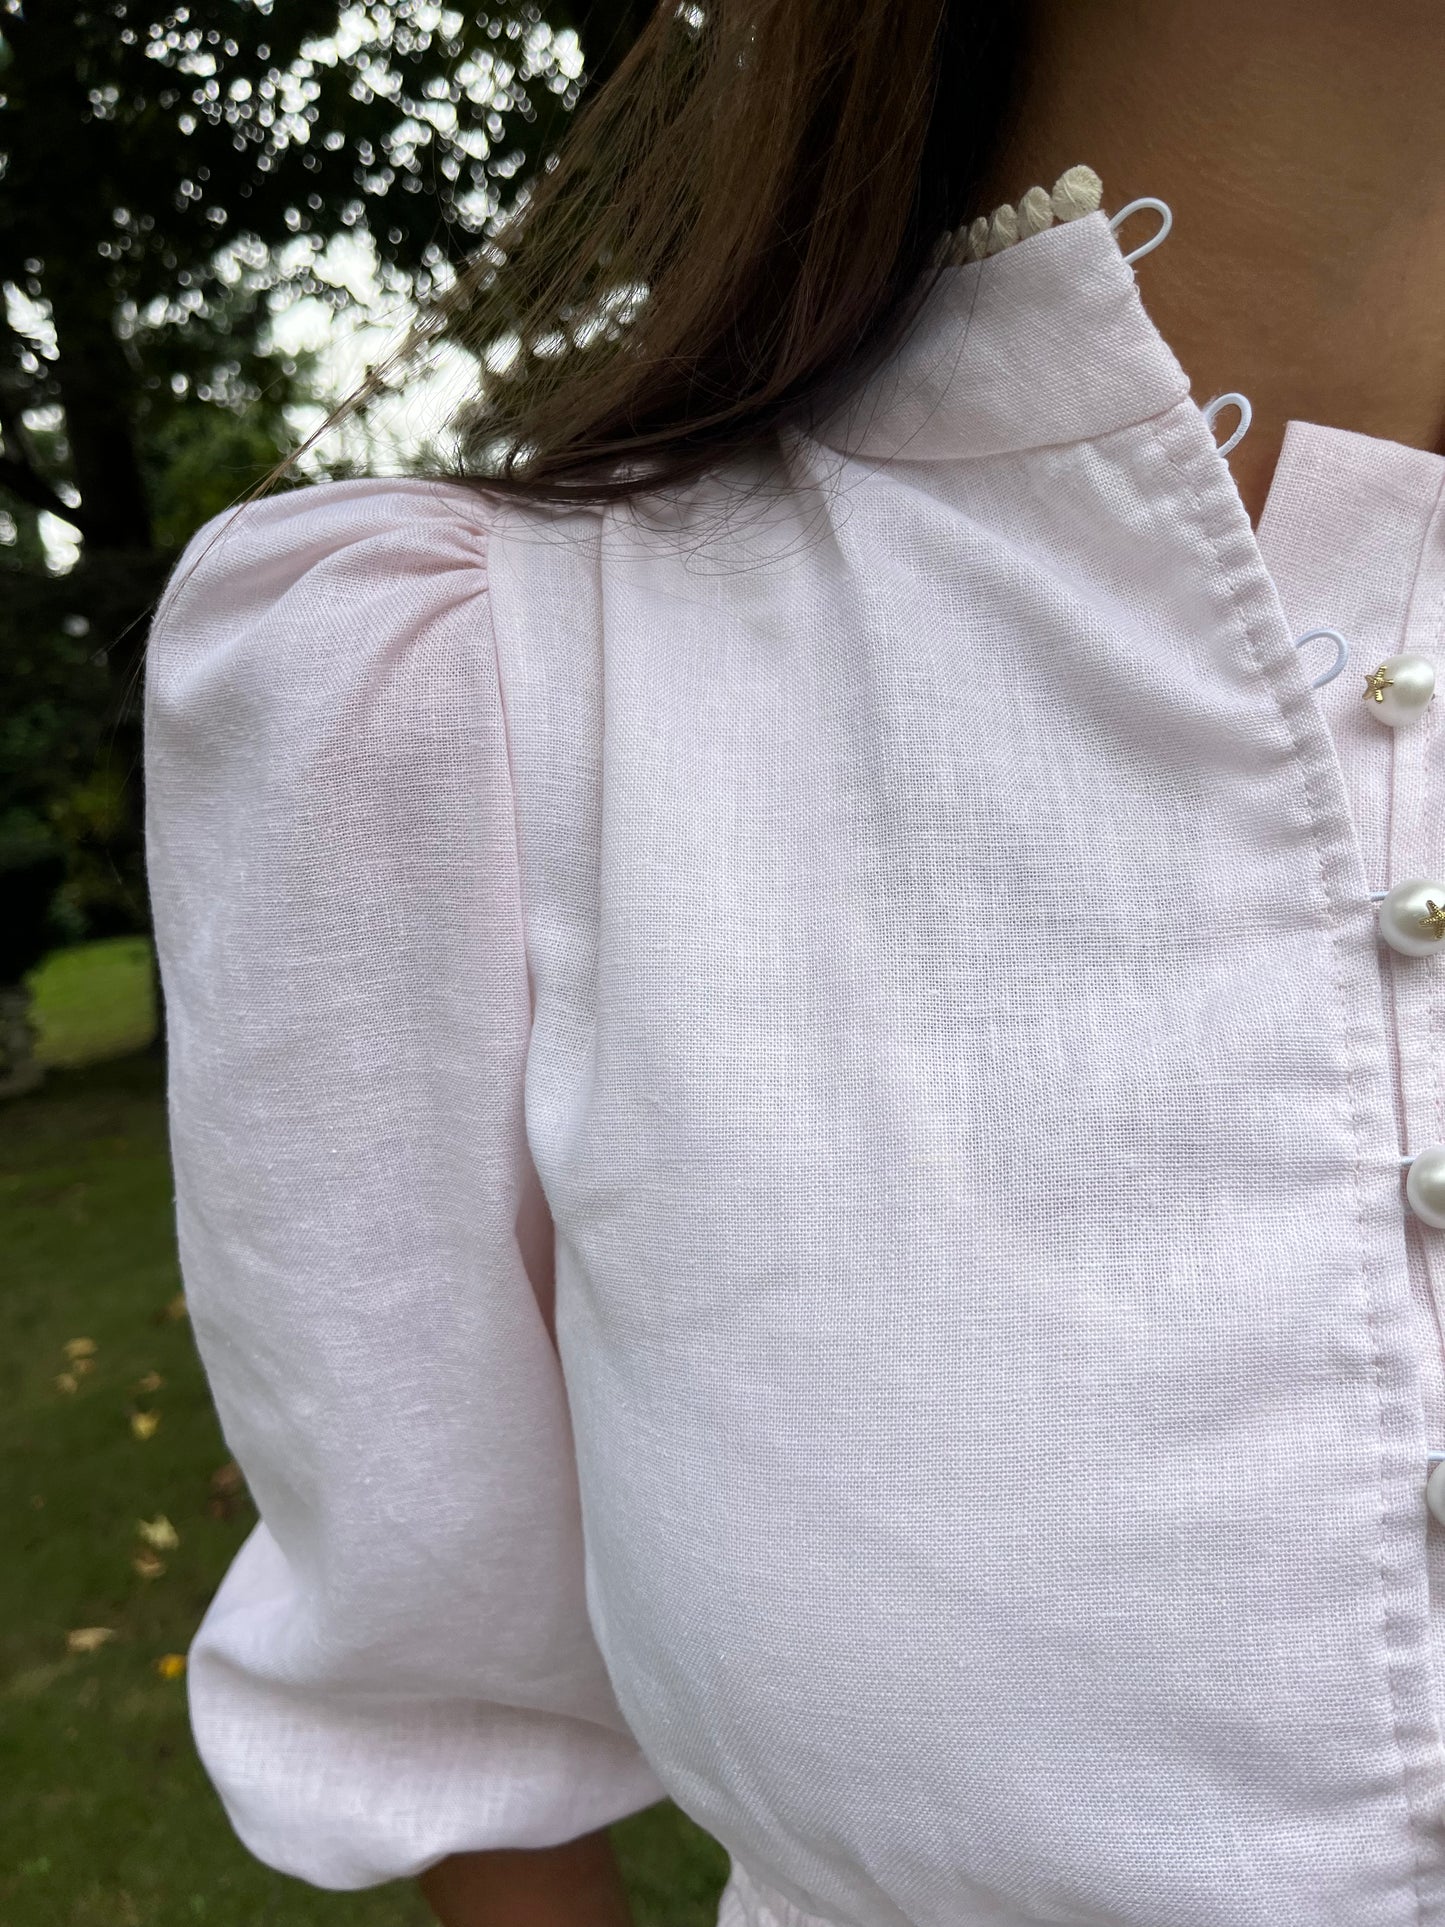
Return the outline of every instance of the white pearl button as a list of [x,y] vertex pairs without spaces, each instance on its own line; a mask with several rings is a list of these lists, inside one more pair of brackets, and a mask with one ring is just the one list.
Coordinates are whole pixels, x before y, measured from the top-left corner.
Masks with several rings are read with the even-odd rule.
[[1407,1168],[1406,1193],[1409,1204],[1416,1215],[1433,1228],[1445,1230],[1445,1144],[1428,1145],[1413,1157]]
[[1435,668],[1427,658],[1411,654],[1399,654],[1387,658],[1366,679],[1365,701],[1371,716],[1393,728],[1418,721],[1433,696],[1435,685]]
[[1445,1460],[1441,1460],[1432,1468],[1426,1484],[1426,1503],[1431,1514],[1440,1524],[1445,1524],[1445,1476]]
[[1420,957],[1438,954],[1445,939],[1445,884],[1437,880],[1408,879],[1394,886],[1379,903],[1378,914],[1380,935],[1391,948],[1403,955]]

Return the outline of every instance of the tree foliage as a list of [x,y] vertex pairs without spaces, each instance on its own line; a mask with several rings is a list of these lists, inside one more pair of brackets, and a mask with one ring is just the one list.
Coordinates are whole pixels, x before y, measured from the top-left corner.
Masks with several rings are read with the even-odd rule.
[[[336,235],[365,235],[382,285],[401,300],[443,284],[553,147],[580,92],[619,59],[648,9],[637,0],[497,6],[484,13],[429,0],[198,0],[171,6],[135,0],[0,0],[0,630],[0,873],[14,889],[65,854],[47,936],[141,919],[135,687],[147,613],[178,547],[198,524],[246,491],[288,446],[288,408],[307,397],[309,370],[278,352],[269,330],[275,305],[300,293],[339,305],[347,297],[326,265]],[[66,528],[80,549],[74,566],[56,567],[54,534]]]

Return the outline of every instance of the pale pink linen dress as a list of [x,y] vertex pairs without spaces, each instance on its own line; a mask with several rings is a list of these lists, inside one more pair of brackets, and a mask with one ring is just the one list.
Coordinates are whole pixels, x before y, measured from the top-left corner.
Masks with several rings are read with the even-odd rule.
[[[453,1850],[557,1843],[670,1796],[732,1853],[723,1927],[1441,1927],[1445,1922],[1445,1535],[1424,1504],[1427,1452],[1445,1446],[1444,1238],[1410,1213],[1400,1158],[1445,1137],[1445,963],[1382,948],[1371,892],[1445,871],[1445,744],[1439,705],[1393,732],[1361,700],[1362,677],[1391,652],[1445,657],[1445,458],[1296,422],[1258,532],[1101,213],[944,273],[910,339],[845,408],[662,500],[567,514],[506,508],[449,483],[358,481],[277,495],[196,539],[153,636],[148,693],[150,864],[168,1014],[180,1245],[195,1331],[225,1430],[261,1511],[191,1647],[197,1744],[243,1842],[269,1864],[334,1889],[415,1873]],[[1313,690],[1329,653],[1293,641],[1320,624],[1349,638],[1349,671]]]

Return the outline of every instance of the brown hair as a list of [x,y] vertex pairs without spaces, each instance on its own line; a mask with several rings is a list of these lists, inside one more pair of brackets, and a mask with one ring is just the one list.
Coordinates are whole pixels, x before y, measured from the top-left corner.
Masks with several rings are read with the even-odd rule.
[[977,212],[973,199],[1012,100],[1021,42],[1022,0],[664,0],[608,81],[580,107],[557,154],[448,292],[422,316],[406,346],[344,405],[345,413],[400,377],[436,341],[459,342],[482,357],[482,387],[457,420],[461,468],[493,494],[554,503],[598,502],[689,477],[759,439],[772,425],[841,389],[899,336],[926,288],[939,237]]

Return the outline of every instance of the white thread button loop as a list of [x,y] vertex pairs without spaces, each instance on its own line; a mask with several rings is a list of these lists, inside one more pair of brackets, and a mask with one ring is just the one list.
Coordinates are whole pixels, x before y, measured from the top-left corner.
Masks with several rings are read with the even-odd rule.
[[1406,726],[1420,720],[1435,692],[1436,676],[1434,665],[1426,658],[1412,654],[1399,654],[1387,658],[1367,676],[1364,697],[1371,717],[1392,728]]
[[1124,261],[1131,266],[1162,244],[1172,230],[1173,212],[1163,200],[1148,196],[1135,199],[1109,219],[1108,226],[1116,236],[1121,225],[1136,212],[1147,210],[1156,211],[1160,217],[1160,226],[1153,236],[1123,257]]
[[1346,665],[1349,657],[1349,645],[1345,637],[1335,629],[1324,627],[1314,629],[1297,638],[1294,645],[1297,649],[1316,639],[1332,639],[1336,645],[1336,657],[1333,665],[1311,683],[1312,688],[1322,687],[1339,675]]
[[1252,421],[1252,406],[1247,397],[1237,392],[1230,392],[1213,398],[1201,411],[1205,422],[1212,436],[1218,414],[1227,406],[1233,405],[1239,412],[1239,422],[1232,434],[1222,443],[1218,444],[1218,452],[1225,457],[1237,447],[1247,433]]

